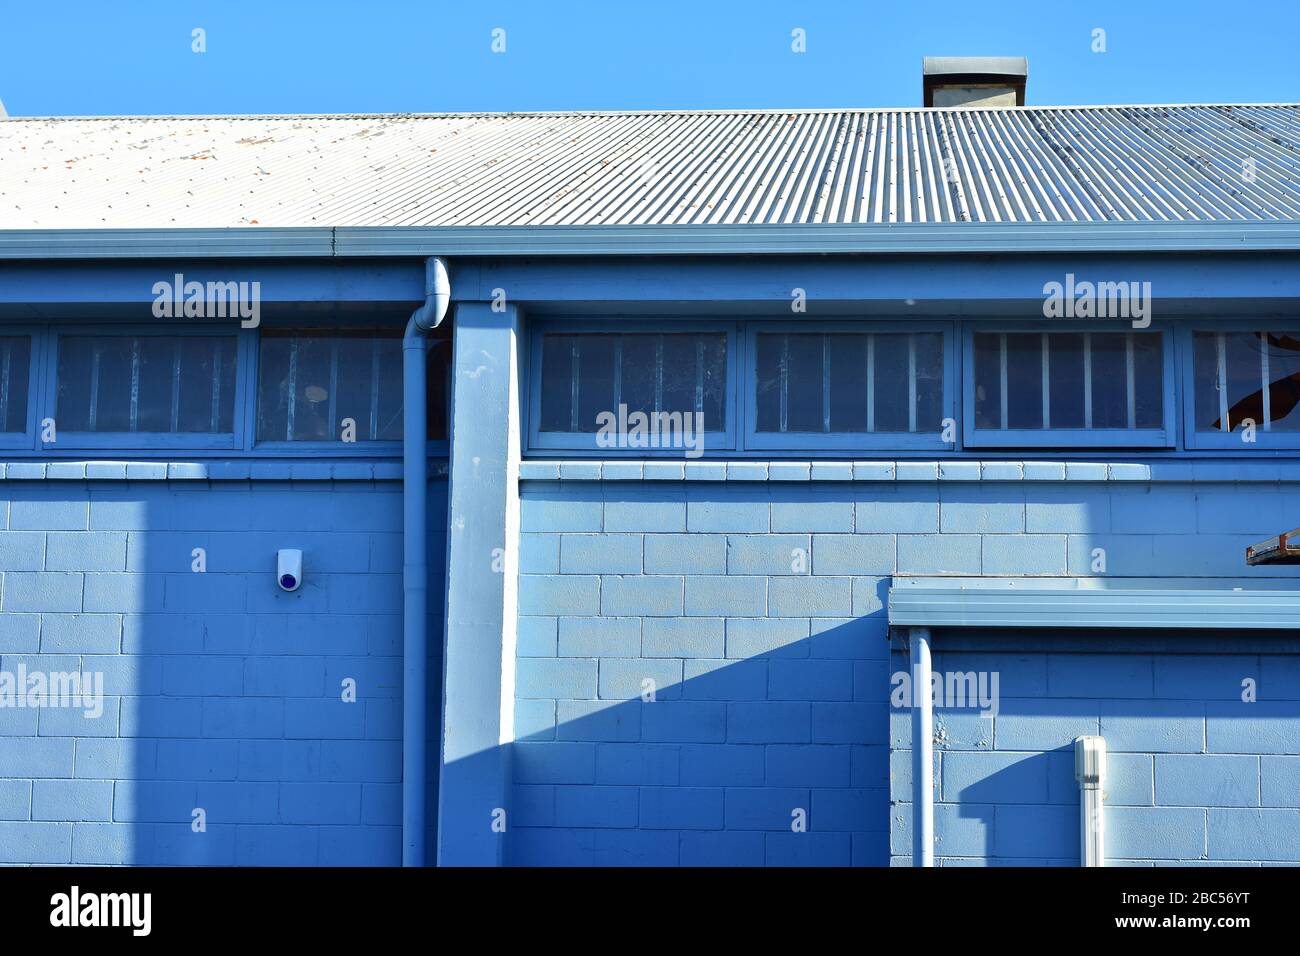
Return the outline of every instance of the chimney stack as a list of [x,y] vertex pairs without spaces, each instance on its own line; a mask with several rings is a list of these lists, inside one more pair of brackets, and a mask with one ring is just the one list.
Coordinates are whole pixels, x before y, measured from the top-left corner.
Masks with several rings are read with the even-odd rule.
[[924,105],[928,107],[1011,107],[1024,105],[1027,76],[1027,59],[1023,57],[924,57],[923,62],[923,83]]

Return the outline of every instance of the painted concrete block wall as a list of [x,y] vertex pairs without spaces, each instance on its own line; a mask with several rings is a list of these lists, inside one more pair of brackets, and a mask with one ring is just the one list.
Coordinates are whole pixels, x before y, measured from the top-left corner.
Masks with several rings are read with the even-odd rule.
[[[10,481],[0,487],[0,671],[103,673],[105,702],[102,716],[92,719],[73,709],[0,708],[0,862],[11,864],[396,864],[400,862],[401,522],[400,486],[392,482]],[[439,655],[447,489],[431,485],[431,648]],[[284,546],[304,549],[304,583],[296,594],[282,593],[275,584],[275,553]],[[192,832],[193,810],[206,813],[206,832]],[[193,571],[196,547],[206,551],[206,573]],[[356,681],[355,703],[342,700],[346,680]]]
[[[1178,654],[1112,653],[1100,646],[1092,653],[935,652],[932,662],[937,673],[999,671],[1001,698],[997,714],[988,718],[971,709],[935,709],[935,856],[937,865],[1079,865],[1079,794],[1074,778],[1073,738],[1083,734],[1104,736],[1109,752],[1105,805],[1108,865],[1300,865],[1300,658],[1293,654],[1198,654],[1190,639]],[[891,845],[896,865],[911,865],[911,721],[906,711],[891,712]],[[1243,702],[1243,680],[1254,680],[1257,699]],[[895,667],[905,670],[907,661],[895,654]]]
[[[908,846],[906,792],[889,772],[910,754],[906,721],[889,737],[889,661],[885,608],[891,574],[1089,576],[1102,548],[1107,575],[1251,578],[1271,573],[1243,566],[1243,548],[1292,518],[1285,505],[1300,490],[1289,484],[1163,484],[1068,481],[678,482],[525,481],[522,486],[514,786],[508,857],[515,864],[885,864]],[[1078,702],[1048,697],[1037,721],[1069,723]],[[1054,860],[1078,830],[1073,818],[1052,853],[1024,846],[1021,857]],[[1042,800],[1026,817],[1054,825],[1068,805]],[[1293,579],[1295,568],[1270,572]]]

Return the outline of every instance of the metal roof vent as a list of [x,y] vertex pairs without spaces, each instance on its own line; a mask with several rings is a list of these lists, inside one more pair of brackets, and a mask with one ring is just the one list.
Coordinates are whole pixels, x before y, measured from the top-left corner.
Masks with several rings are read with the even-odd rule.
[[924,57],[923,62],[923,83],[924,103],[925,107],[1011,107],[1024,105],[1028,67],[1026,57]]

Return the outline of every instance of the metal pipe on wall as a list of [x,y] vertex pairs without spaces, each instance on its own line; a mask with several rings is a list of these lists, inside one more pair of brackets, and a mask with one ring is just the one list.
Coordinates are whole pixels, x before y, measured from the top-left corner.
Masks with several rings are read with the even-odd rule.
[[913,861],[913,866],[932,867],[934,846],[933,827],[933,785],[932,778],[933,756],[933,700],[931,690],[931,663],[930,630],[924,627],[911,627],[909,634],[912,692]]
[[428,585],[427,532],[427,412],[426,333],[439,325],[447,313],[451,290],[445,262],[436,256],[426,260],[425,301],[409,319],[403,340],[403,705],[402,866],[426,866],[427,820],[428,636],[427,619]]

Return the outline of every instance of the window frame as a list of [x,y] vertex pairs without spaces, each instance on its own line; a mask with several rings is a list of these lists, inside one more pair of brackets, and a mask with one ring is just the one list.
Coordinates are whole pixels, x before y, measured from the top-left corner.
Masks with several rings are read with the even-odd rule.
[[1300,431],[1280,433],[1265,429],[1262,422],[1256,427],[1254,443],[1243,442],[1237,431],[1223,432],[1199,431],[1196,426],[1195,403],[1194,334],[1198,332],[1224,333],[1235,332],[1272,332],[1291,331],[1300,339],[1300,320],[1276,316],[1258,318],[1247,317],[1197,321],[1189,317],[1180,322],[1179,335],[1181,369],[1183,446],[1189,450],[1209,450],[1230,451],[1248,455],[1260,451],[1293,450],[1300,449]]
[[739,369],[740,330],[736,321],[663,319],[648,318],[632,321],[551,319],[533,320],[528,335],[528,396],[525,409],[529,451],[547,452],[562,451],[588,452],[613,457],[658,458],[682,458],[685,450],[680,448],[604,448],[598,445],[596,433],[541,432],[542,337],[547,334],[622,333],[692,333],[723,332],[726,336],[725,384],[723,392],[726,397],[726,426],[724,431],[704,431],[704,458],[718,451],[738,451],[736,433]]
[[[45,331],[46,346],[43,376],[38,393],[41,413],[55,420],[56,442],[44,442],[36,435],[36,451],[57,452],[64,449],[87,449],[233,451],[244,449],[244,422],[240,412],[246,402],[248,380],[245,366],[250,338],[242,328],[217,325],[178,327],[172,325],[103,323],[99,324],[50,324]],[[171,432],[90,432],[65,430],[58,426],[57,412],[59,347],[61,338],[81,336],[114,337],[233,337],[235,341],[235,362],[232,431],[219,433]]]
[[[745,449],[760,451],[833,451],[848,450],[954,451],[958,443],[942,441],[942,424],[945,419],[956,420],[956,349],[957,325],[955,321],[876,321],[861,319],[830,321],[769,320],[758,318],[745,323],[745,379],[743,383],[743,399],[745,410]],[[942,383],[943,389],[940,426],[932,435],[920,432],[758,432],[758,423],[758,335],[763,334],[804,333],[937,333],[942,336],[941,353],[943,365]]]
[[[315,440],[294,441],[283,439],[260,441],[257,436],[258,394],[262,332],[267,328],[264,322],[250,338],[249,382],[250,396],[244,409],[244,427],[248,440],[247,448],[251,451],[263,452],[286,458],[325,456],[336,457],[367,457],[388,458],[401,457],[404,442],[395,440],[344,442],[340,439],[327,441]],[[272,325],[272,331],[314,332],[325,333],[346,329],[356,331],[367,326],[354,324],[328,325],[307,325],[294,322]],[[449,453],[451,423],[449,394],[448,405],[447,439],[426,439],[426,456],[445,456]],[[389,326],[373,325],[375,332],[391,330]],[[454,341],[450,334],[446,339],[448,349],[452,350]],[[454,359],[449,364],[449,375],[454,379]],[[390,336],[400,344],[403,335]],[[426,360],[429,349],[426,341]]]
[[[1099,321],[1087,322],[1048,320],[978,320],[966,322],[962,334],[962,447],[966,449],[1111,448],[1174,449],[1177,444],[1178,405],[1176,392],[1178,353],[1176,328],[1168,322],[1154,322],[1146,329],[1134,329],[1130,323],[1118,324]],[[980,429],[975,426],[975,381],[974,340],[976,334],[1046,334],[1087,332],[1102,334],[1132,333],[1137,335],[1160,333],[1163,340],[1161,396],[1162,400],[1162,424],[1159,429],[1117,428]]]
[[26,399],[27,403],[25,429],[21,432],[0,432],[0,449],[11,449],[32,450],[36,446],[37,426],[40,410],[41,388],[47,337],[41,327],[26,325],[0,326],[0,336],[7,338],[27,338],[29,342],[29,367]]

